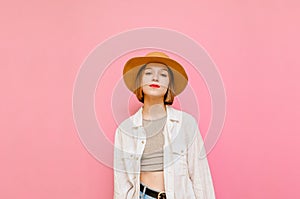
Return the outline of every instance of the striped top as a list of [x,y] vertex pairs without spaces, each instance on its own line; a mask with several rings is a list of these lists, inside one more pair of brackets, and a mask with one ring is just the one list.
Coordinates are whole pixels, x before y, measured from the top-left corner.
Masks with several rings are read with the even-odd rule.
[[143,126],[146,133],[146,143],[141,160],[141,171],[163,171],[163,152],[164,140],[163,131],[166,121],[166,116],[159,119],[151,120],[149,120],[143,119]]

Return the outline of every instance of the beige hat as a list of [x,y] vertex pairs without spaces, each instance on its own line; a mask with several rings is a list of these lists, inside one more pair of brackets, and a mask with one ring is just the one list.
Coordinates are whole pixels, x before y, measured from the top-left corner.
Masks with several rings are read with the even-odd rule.
[[136,57],[132,58],[126,62],[126,63],[123,70],[123,78],[125,83],[129,90],[133,92],[136,90],[136,86],[135,83],[138,72],[142,66],[143,66],[148,63],[162,63],[166,65],[170,68],[173,73],[174,77],[174,94],[175,96],[179,94],[184,90],[186,86],[188,81],[188,77],[184,69],[179,63],[174,60],[169,58],[169,56],[162,52],[151,52],[142,57]]

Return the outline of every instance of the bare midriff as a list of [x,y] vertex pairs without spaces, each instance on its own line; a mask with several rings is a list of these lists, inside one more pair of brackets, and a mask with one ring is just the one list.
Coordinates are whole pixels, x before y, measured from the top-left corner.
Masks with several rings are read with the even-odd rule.
[[140,180],[143,184],[152,189],[159,191],[164,191],[164,172],[162,171],[153,171],[149,172],[141,172],[140,175]]

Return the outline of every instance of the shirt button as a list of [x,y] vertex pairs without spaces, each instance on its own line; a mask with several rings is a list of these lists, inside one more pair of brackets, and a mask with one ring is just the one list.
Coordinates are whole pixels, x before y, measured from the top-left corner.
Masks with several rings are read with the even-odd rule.
[[142,144],[144,144],[144,141],[141,141]]

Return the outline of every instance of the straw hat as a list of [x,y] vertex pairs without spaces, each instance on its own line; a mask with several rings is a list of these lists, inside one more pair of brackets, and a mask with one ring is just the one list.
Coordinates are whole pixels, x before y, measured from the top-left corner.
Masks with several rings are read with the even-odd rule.
[[188,81],[188,77],[184,69],[178,62],[174,60],[169,58],[169,56],[162,52],[151,52],[142,57],[136,57],[132,58],[126,62],[126,63],[123,70],[123,79],[125,83],[129,90],[133,92],[137,89],[135,83],[138,72],[142,66],[143,66],[148,63],[162,63],[166,65],[170,68],[173,73],[174,77],[174,91],[173,91],[175,96],[179,94],[184,90],[186,86]]

